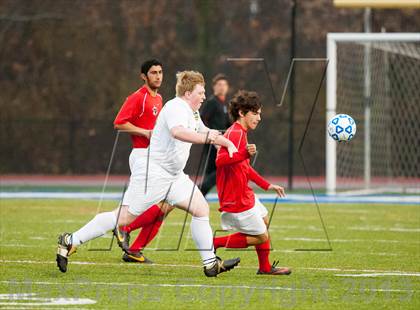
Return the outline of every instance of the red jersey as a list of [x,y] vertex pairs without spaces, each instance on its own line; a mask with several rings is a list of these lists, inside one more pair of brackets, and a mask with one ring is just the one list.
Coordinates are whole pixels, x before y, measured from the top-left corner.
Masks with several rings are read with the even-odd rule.
[[[154,98],[150,93],[147,87],[145,85],[129,96],[124,103],[114,121],[114,125],[124,124],[128,122],[138,127],[149,130],[153,129],[155,125],[157,117],[162,108],[162,98],[160,94],[157,94]],[[133,148],[147,148],[149,145],[149,139],[143,136],[131,135]]]
[[249,158],[250,156],[247,150],[247,132],[239,123],[235,122],[232,126],[228,128],[224,136],[235,144],[238,150],[231,159],[226,147],[221,147],[218,152],[216,160],[216,183],[220,205],[219,211],[237,213],[245,211],[254,207],[255,201],[254,193],[248,184],[249,179],[265,190],[271,185],[251,167]]

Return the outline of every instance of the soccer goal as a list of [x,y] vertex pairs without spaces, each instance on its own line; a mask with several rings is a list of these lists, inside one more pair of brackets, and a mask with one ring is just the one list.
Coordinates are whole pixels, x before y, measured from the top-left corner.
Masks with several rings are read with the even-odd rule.
[[356,193],[395,192],[418,193],[420,188],[420,33],[329,33],[327,37],[327,56],[329,63],[327,74],[327,121],[336,114],[343,113],[351,115],[357,123],[357,134],[350,143],[337,143],[326,134],[326,184],[327,194],[346,193]]

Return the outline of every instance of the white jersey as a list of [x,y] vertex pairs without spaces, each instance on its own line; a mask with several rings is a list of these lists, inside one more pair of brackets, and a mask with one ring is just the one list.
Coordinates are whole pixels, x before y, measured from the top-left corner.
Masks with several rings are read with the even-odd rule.
[[198,111],[194,112],[186,101],[176,96],[175,98],[167,102],[162,109],[157,119],[152,135],[150,143],[150,159],[153,163],[158,165],[172,175],[177,175],[182,172],[185,167],[189,157],[191,147],[191,143],[181,141],[172,137],[170,130],[175,127],[180,126],[199,132],[203,132],[206,128],[201,119]]

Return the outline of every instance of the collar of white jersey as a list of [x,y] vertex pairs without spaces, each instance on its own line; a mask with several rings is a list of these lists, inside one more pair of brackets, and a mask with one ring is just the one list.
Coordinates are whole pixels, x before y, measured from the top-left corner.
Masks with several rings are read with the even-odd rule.
[[188,107],[188,108],[194,115],[194,112],[190,106],[185,100],[180,97],[176,97],[173,99],[177,100],[187,107]]

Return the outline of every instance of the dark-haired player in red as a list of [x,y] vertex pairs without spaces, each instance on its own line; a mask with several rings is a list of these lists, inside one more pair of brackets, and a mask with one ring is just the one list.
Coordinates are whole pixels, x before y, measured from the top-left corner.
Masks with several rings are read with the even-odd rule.
[[261,103],[257,93],[248,91],[239,91],[229,103],[229,113],[234,123],[226,132],[224,136],[234,143],[239,151],[230,158],[226,148],[221,147],[218,152],[216,160],[217,173],[216,182],[220,205],[222,228],[226,230],[234,229],[239,232],[230,235],[214,238],[214,245],[215,249],[222,247],[229,248],[246,248],[250,246],[255,246],[259,262],[259,268],[256,274],[281,275],[290,275],[291,269],[283,267],[276,267],[277,263],[269,264],[270,242],[267,227],[268,223],[267,210],[255,195],[247,182],[252,181],[264,190],[273,190],[281,197],[285,196],[283,187],[269,183],[250,166],[250,154],[256,153],[256,145],[247,143],[247,130],[254,130],[257,126],[261,119]]
[[[138,192],[133,189],[136,185],[135,179],[142,176],[138,175],[140,171],[145,171],[140,168],[147,164],[147,150],[152,131],[155,125],[156,119],[162,108],[162,98],[158,91],[161,85],[163,78],[163,66],[158,60],[152,59],[143,63],[141,67],[141,77],[144,81],[144,85],[139,89],[128,97],[121,108],[114,122],[114,127],[119,130],[127,132],[131,135],[133,149],[129,158],[129,164],[131,173],[130,182],[121,205],[128,206],[136,200],[136,196]],[[164,218],[173,208],[165,203],[162,207],[155,205],[136,218],[131,224],[113,230],[119,244],[125,252],[122,259],[127,262],[152,263],[142,253],[142,249],[153,239],[158,232]],[[129,242],[130,232],[141,227],[142,228],[138,236],[130,247]]]

